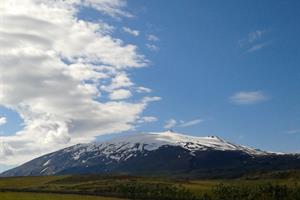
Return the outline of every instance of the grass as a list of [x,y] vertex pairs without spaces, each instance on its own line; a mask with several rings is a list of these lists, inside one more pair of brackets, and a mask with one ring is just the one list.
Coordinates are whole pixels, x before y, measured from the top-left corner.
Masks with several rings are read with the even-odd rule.
[[4,178],[0,178],[0,188],[13,188],[18,189],[31,188],[38,187],[42,185],[44,185],[52,181],[53,181],[66,178],[66,176],[45,176],[43,177],[14,177]]
[[121,200],[116,198],[103,197],[89,196],[85,195],[81,195],[61,194],[48,194],[32,193],[12,192],[1,192],[0,195],[0,199],[3,200]]

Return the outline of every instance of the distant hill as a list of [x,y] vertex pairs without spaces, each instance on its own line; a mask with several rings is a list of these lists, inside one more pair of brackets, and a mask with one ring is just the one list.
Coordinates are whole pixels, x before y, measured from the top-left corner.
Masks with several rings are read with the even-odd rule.
[[264,172],[279,170],[300,169],[300,155],[294,154],[278,154],[255,149],[239,145],[233,144],[218,137],[213,136],[207,137],[195,137],[167,131],[160,133],[142,133],[130,136],[116,138],[102,143],[80,144],[73,146],[42,156],[13,169],[2,173],[1,176],[36,176],[47,175],[70,174],[121,174],[158,176],[156,175],[169,176],[204,178],[233,178],[242,176],[249,173]]

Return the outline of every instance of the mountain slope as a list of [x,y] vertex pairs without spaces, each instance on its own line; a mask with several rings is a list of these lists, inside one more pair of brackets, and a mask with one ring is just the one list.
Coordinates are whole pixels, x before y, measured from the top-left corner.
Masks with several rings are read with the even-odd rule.
[[300,161],[297,155],[280,155],[250,148],[230,143],[218,137],[198,137],[188,136],[169,131],[160,133],[137,134],[132,136],[122,137],[101,143],[79,144],[35,159],[16,168],[3,173],[2,176],[29,176],[63,174],[107,173],[145,174],[149,175],[164,174],[179,174],[197,176],[222,176],[232,171],[228,176],[238,176],[250,170],[266,170],[279,169],[300,168]]

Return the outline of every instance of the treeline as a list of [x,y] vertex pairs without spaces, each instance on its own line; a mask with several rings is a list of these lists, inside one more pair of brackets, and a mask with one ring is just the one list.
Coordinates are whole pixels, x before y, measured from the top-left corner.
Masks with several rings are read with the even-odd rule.
[[249,186],[241,185],[240,186],[234,185],[229,186],[221,185],[215,187],[212,191],[211,195],[206,195],[200,200],[300,200],[300,188],[298,185],[290,186],[283,185],[267,184],[260,184],[258,185],[253,185]]
[[127,198],[135,200],[189,200],[198,200],[195,195],[190,192],[190,191],[183,187],[175,186],[167,184],[160,184],[162,183],[155,184],[143,183],[145,184],[135,183],[131,183],[129,184],[119,184],[115,185],[112,189],[115,193]]
[[174,184],[171,182],[163,182],[159,180],[142,179],[142,178],[137,179],[121,178],[112,179],[103,177],[100,182],[95,177],[83,179],[77,177],[73,178],[67,177],[66,180],[61,180],[49,183],[45,185],[37,186],[26,188],[0,188],[0,192],[19,192],[42,193],[76,194],[87,195],[91,195],[113,197],[119,197],[134,200],[300,200],[300,184],[295,183],[293,184],[289,183],[288,185],[270,183],[268,184],[261,184],[260,180],[249,183],[241,181],[240,185],[238,180],[231,185],[227,184],[221,184],[213,187],[200,195],[201,191],[195,192],[190,190],[185,187],[184,182],[178,182]]
[[114,193],[120,196],[135,200],[191,200],[300,200],[300,186],[296,185],[292,186],[269,184],[264,184],[247,186],[243,185],[225,185],[221,184],[213,188],[211,191],[200,196],[196,196],[190,191],[183,187],[161,184],[148,184],[133,183],[129,184],[123,184],[115,185],[112,189]]

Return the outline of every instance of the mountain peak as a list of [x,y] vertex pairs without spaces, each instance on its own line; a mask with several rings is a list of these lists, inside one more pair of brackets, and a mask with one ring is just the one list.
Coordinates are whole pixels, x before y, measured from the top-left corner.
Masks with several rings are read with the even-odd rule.
[[132,135],[128,136],[128,135],[112,139],[103,143],[99,143],[96,145],[101,145],[113,147],[123,152],[126,149],[132,149],[134,147],[138,146],[144,150],[150,151],[158,149],[163,146],[178,146],[192,152],[197,151],[213,150],[222,151],[242,151],[248,154],[256,154],[254,155],[266,154],[266,152],[238,145],[233,144],[217,136],[207,136],[203,137],[187,135],[169,130],[162,132],[139,133]]

